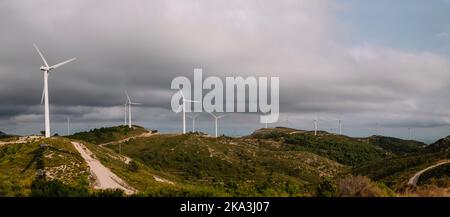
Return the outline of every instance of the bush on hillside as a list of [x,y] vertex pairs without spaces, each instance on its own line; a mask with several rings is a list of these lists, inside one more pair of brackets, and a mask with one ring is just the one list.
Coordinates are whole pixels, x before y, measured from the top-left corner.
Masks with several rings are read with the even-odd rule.
[[318,186],[316,190],[316,196],[319,197],[332,197],[336,196],[337,190],[336,183],[334,180],[328,179],[323,180]]
[[382,197],[389,196],[389,193],[373,182],[368,178],[364,176],[351,176],[351,175],[346,177],[339,180],[337,184],[338,190],[338,196],[343,197]]

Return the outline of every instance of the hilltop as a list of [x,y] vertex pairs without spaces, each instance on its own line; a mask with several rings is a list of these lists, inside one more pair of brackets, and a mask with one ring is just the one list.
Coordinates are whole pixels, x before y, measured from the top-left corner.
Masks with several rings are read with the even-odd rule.
[[318,131],[316,137],[313,131],[305,131],[279,127],[281,128],[261,129],[256,131],[247,138],[252,138],[275,141],[279,143],[278,150],[303,151],[311,152],[336,161],[343,164],[351,166],[356,166],[365,163],[382,159],[387,157],[400,155],[417,151],[423,148],[426,144],[417,141],[409,140],[404,140],[395,138],[379,136],[373,136],[365,138],[356,138],[329,133],[325,131]]
[[0,132],[0,141],[3,140],[8,140],[18,137],[16,136],[7,134],[1,131]]
[[122,125],[121,126],[109,127],[105,127],[91,130],[87,132],[82,132],[76,133],[66,137],[72,139],[81,140],[95,144],[102,144],[115,141],[119,141],[125,139],[142,134],[149,131],[144,128],[139,126],[133,125],[131,129],[128,126]]

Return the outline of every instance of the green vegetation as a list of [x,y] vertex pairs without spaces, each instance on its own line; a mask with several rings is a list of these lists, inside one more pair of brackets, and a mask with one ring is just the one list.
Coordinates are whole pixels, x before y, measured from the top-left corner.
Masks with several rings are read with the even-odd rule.
[[450,163],[446,164],[444,164],[429,170],[425,172],[420,176],[417,184],[420,185],[435,185],[439,187],[443,187],[447,188],[450,187]]
[[10,141],[14,140],[18,138],[18,136],[13,135],[9,135],[0,131],[0,141]]
[[[55,137],[19,144],[10,144],[0,147],[0,196],[55,196],[59,197],[86,196],[102,197],[125,196],[121,190],[111,190],[101,191],[92,189],[92,180],[86,163],[70,142],[79,141],[87,147],[100,162],[139,192],[136,196],[266,196],[396,196],[392,189],[399,193],[412,174],[443,159],[450,158],[449,148],[450,138],[446,138],[426,147],[420,142],[377,136],[365,138],[353,138],[320,131],[316,137],[313,132],[303,131],[287,128],[261,129],[249,136],[240,138],[222,137],[214,138],[198,133],[190,133],[183,135],[164,135],[138,136],[149,131],[135,125],[131,130],[126,125],[109,128],[102,128],[72,135],[67,138]],[[441,166],[422,174],[419,185],[449,188],[449,166]]]
[[383,182],[388,186],[395,189],[402,187],[413,174],[418,171],[436,163],[441,160],[450,158],[450,151],[446,150],[428,149],[428,147],[417,152],[405,155],[392,157],[361,165],[354,169],[353,173],[367,176],[374,180]]
[[319,197],[333,197],[337,195],[337,190],[336,183],[334,180],[328,179],[323,180],[318,186],[316,190],[316,196]]
[[145,128],[138,126],[133,125],[131,129],[127,126],[122,125],[122,126],[111,127],[105,128],[94,129],[87,132],[82,132],[71,135],[66,138],[80,140],[92,143],[97,145],[120,140],[139,135],[148,132]]
[[[331,177],[345,170],[345,167],[333,161],[308,152],[296,151],[274,151],[266,148],[267,143],[261,143],[255,139],[235,139],[227,137],[214,138],[206,137],[195,134],[185,135],[157,135],[149,137],[132,139],[121,144],[123,153],[155,172],[165,173],[166,177],[172,176],[168,179],[184,185],[203,186],[216,189],[216,193],[236,196],[281,195],[285,196],[310,194],[323,177]],[[119,147],[115,144],[110,144],[105,147],[118,151]]]
[[418,151],[422,149],[427,145],[423,143],[418,141],[412,140],[404,140],[396,138],[390,137],[376,136],[372,136],[368,138],[370,144],[373,145],[377,146],[381,148],[394,154],[399,155],[417,152]]
[[313,132],[303,131],[299,131],[287,128],[277,128],[273,129],[263,129],[255,132],[251,137],[253,138],[276,141],[280,142],[280,150],[301,151],[306,151],[311,152],[349,166],[356,166],[365,163],[382,159],[389,156],[394,156],[398,154],[410,153],[418,150],[426,144],[415,141],[410,141],[387,137],[375,136],[367,138],[353,138],[345,136],[332,134],[322,131],[320,131],[316,137]]
[[33,195],[35,187],[42,187],[42,181],[36,180],[57,180],[64,185],[75,188],[85,188],[89,187],[87,166],[84,161],[68,140],[60,138],[44,139],[40,142],[35,142],[19,144],[12,144],[0,147],[0,196],[22,196]]

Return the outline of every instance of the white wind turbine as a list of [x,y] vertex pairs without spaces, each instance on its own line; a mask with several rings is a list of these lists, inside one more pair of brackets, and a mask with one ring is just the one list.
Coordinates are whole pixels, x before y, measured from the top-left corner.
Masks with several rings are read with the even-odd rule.
[[186,116],[191,119],[192,119],[192,132],[195,132],[195,122],[196,118],[200,115],[199,114],[195,114],[191,116],[189,115]]
[[126,90],[125,93],[125,94],[127,98],[126,105],[128,105],[128,124],[129,128],[132,128],[132,120],[131,105],[141,105],[143,104],[139,103],[132,102]]
[[218,135],[218,119],[225,117],[227,115],[223,115],[217,116],[210,112],[207,113],[211,114],[215,119],[215,136],[217,139]]
[[127,124],[127,112],[128,100],[125,100],[124,107],[124,126],[128,125]]
[[316,118],[313,120],[314,124],[314,133],[315,137],[317,134],[318,129],[319,131],[319,121],[320,119],[318,115],[316,113]]
[[183,113],[183,134],[186,134],[186,116],[185,112],[186,108],[186,102],[192,103],[190,102],[192,102],[196,103],[200,101],[189,100],[191,99],[186,99],[182,91],[183,90],[179,90],[180,93],[182,97],[182,105],[178,108],[177,113],[181,111],[179,110],[182,109]]
[[49,72],[54,69],[55,69],[72,61],[76,59],[77,58],[73,58],[60,63],[56,64],[52,66],[49,66],[46,60],[41,52],[38,47],[34,44],[34,46],[36,50],[40,56],[44,64],[45,65],[40,67],[40,70],[44,72],[44,85],[43,92],[41,100],[41,104],[45,103],[44,108],[45,106],[45,138],[49,138],[51,134],[50,129],[50,124],[49,103],[48,82],[48,80]]
[[71,117],[67,116],[67,135],[70,135],[70,118]]

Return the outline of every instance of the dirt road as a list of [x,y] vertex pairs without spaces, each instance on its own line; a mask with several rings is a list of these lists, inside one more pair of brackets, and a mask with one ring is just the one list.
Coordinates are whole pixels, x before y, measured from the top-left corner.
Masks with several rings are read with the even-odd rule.
[[447,161],[443,161],[428,167],[416,173],[409,179],[408,184],[412,185],[416,186],[420,176],[425,172],[438,166],[448,163],[450,163],[450,160],[445,160]]
[[120,189],[124,191],[128,195],[132,194],[137,191],[131,187],[124,181],[115,174],[109,169],[103,165],[102,165],[100,161],[96,159],[93,153],[82,144],[77,142],[71,142],[77,150],[85,160],[90,168],[91,173],[94,177],[96,181],[94,187],[97,189]]

